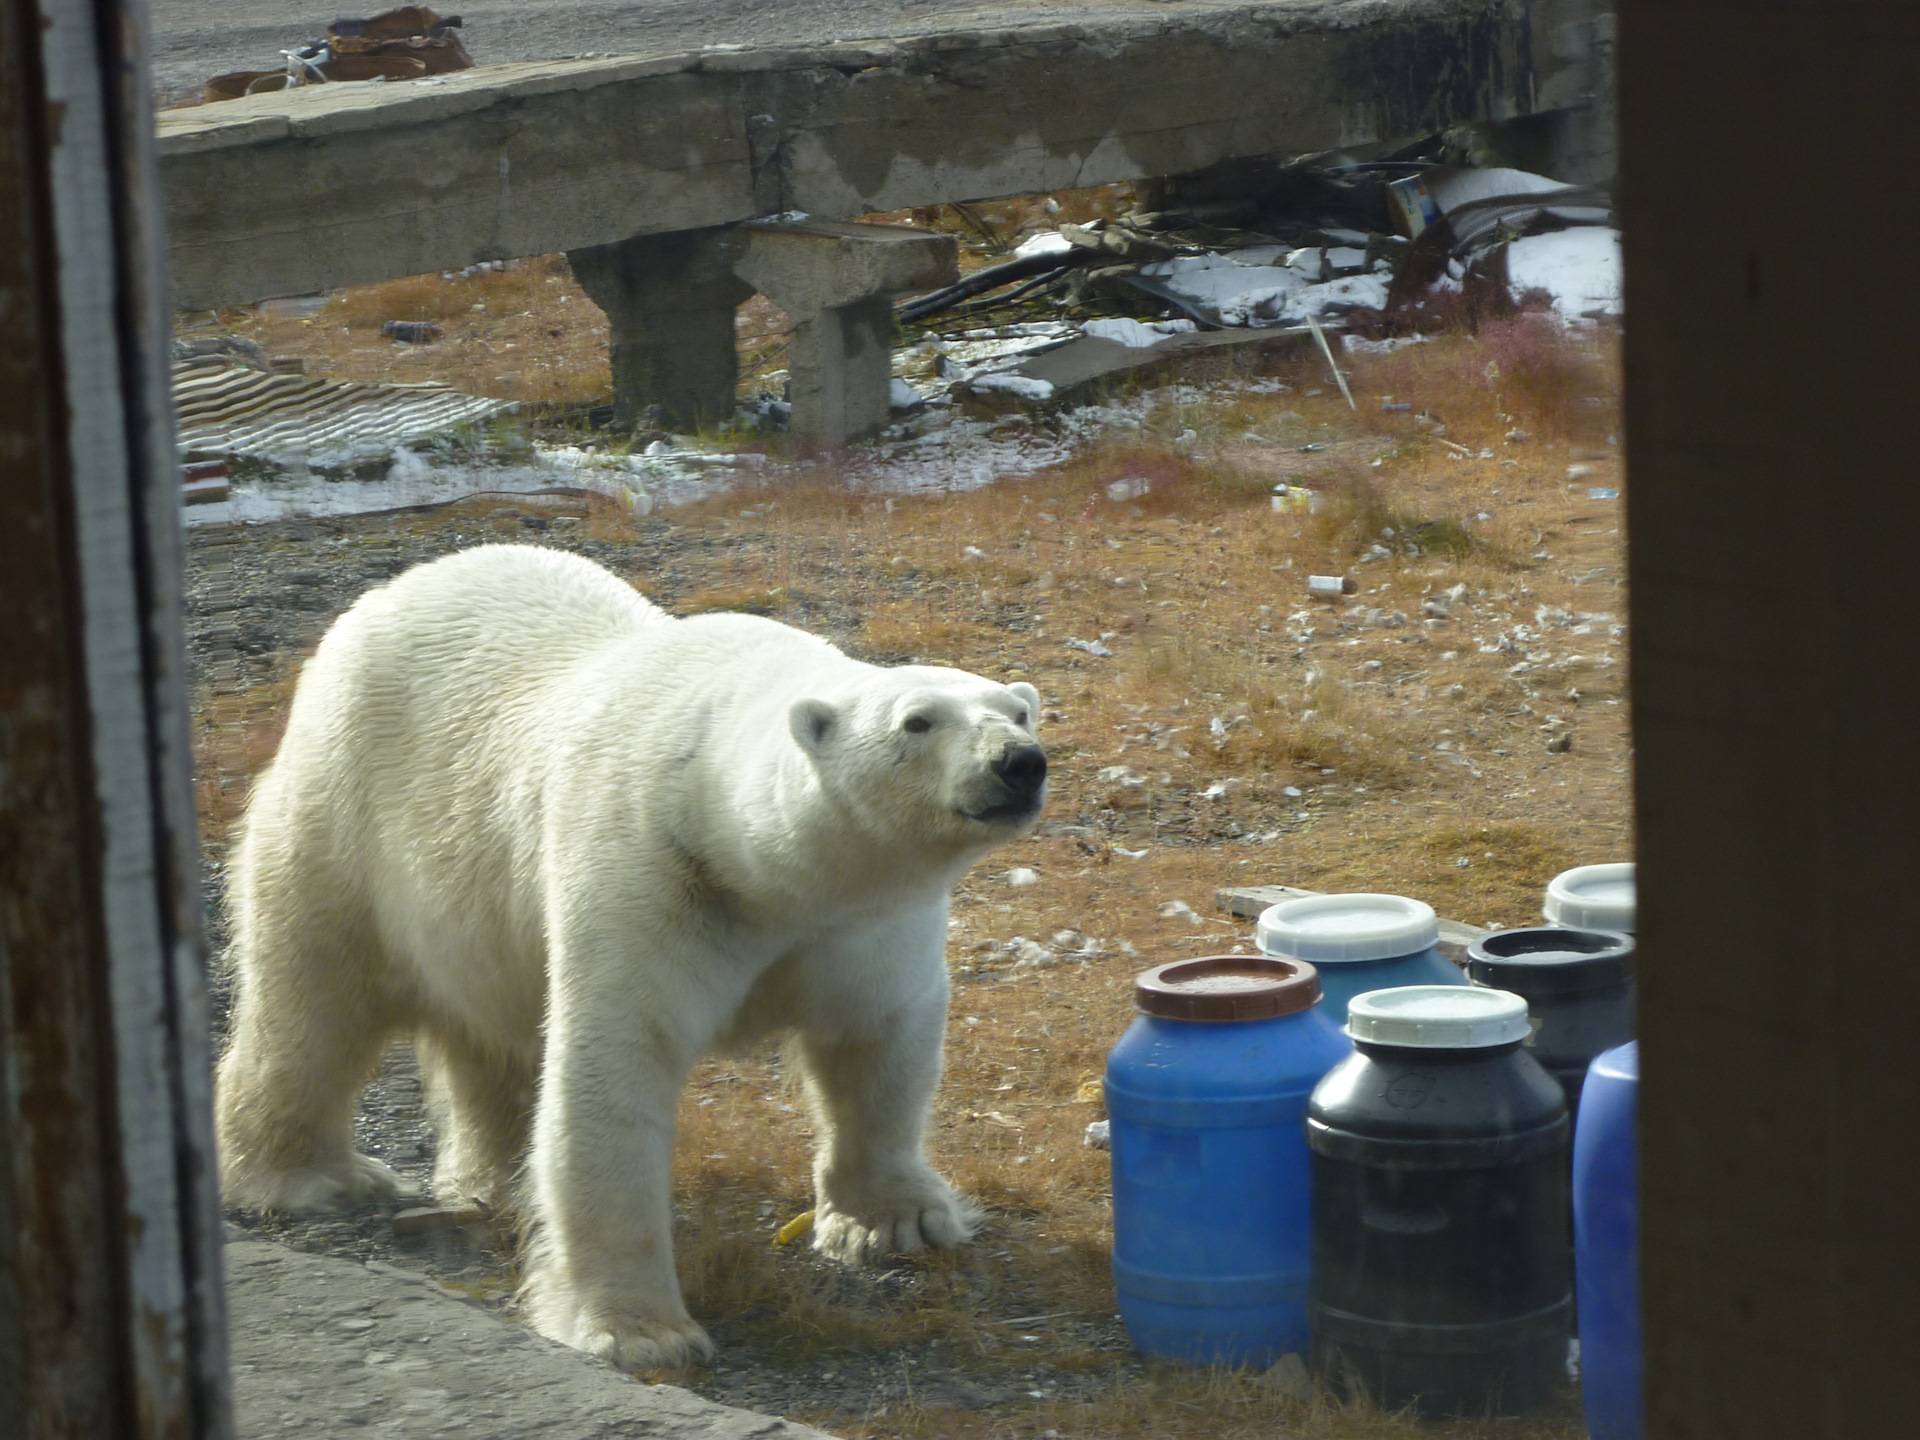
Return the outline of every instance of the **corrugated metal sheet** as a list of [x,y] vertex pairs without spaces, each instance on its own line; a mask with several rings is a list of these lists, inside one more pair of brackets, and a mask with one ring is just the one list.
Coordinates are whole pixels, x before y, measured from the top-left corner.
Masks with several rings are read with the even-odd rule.
[[513,402],[469,395],[442,385],[383,385],[339,382],[300,375],[266,373],[241,366],[184,364],[173,367],[173,391],[182,450],[242,455],[297,455],[395,445],[443,431],[461,422],[484,419],[513,408]]

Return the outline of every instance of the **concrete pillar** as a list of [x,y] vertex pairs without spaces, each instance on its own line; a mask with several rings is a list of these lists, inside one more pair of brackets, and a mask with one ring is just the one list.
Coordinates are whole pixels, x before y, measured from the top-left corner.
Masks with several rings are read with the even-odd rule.
[[737,226],[721,226],[651,235],[567,252],[575,277],[609,319],[616,425],[650,424],[690,431],[732,416],[738,372],[734,320],[736,307],[754,291],[733,272],[745,239]]
[[952,237],[905,227],[841,222],[765,223],[749,224],[737,274],[786,312],[793,322],[789,366],[793,433],[817,442],[834,444],[856,439],[885,425],[889,412],[893,297],[905,293],[941,287],[958,279],[956,243]]

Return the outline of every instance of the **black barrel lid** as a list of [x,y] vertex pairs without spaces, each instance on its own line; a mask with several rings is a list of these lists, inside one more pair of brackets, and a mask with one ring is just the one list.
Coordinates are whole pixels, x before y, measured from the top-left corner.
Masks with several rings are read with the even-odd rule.
[[1491,932],[1472,942],[1467,951],[1469,978],[1478,983],[1534,997],[1575,994],[1618,987],[1633,979],[1634,939],[1623,932],[1550,927],[1535,927]]
[[1228,1022],[1267,1019],[1308,1011],[1322,996],[1316,968],[1306,962],[1263,956],[1228,956],[1198,957],[1167,963],[1144,972],[1135,979],[1135,1008],[1150,1016],[1192,1021]]

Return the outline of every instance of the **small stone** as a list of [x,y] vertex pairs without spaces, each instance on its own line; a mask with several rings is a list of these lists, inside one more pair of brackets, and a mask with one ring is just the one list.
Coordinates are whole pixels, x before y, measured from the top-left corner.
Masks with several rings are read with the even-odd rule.
[[376,1322],[368,1319],[347,1319],[337,1322],[338,1328],[351,1333],[363,1333],[374,1328]]
[[1571,751],[1573,742],[1572,732],[1567,729],[1553,735],[1546,741],[1545,748],[1549,753],[1558,754],[1563,754]]
[[1259,1383],[1270,1390],[1294,1399],[1304,1401],[1312,1397],[1312,1381],[1302,1357],[1294,1352],[1283,1356],[1259,1377]]

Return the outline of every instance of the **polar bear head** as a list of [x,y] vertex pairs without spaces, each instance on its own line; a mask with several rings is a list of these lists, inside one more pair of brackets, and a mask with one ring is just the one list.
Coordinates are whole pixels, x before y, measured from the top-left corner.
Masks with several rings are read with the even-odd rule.
[[1006,686],[960,670],[931,666],[862,667],[852,682],[795,701],[788,712],[792,737],[809,759],[826,797],[872,835],[907,844],[959,850],[982,849],[1022,835],[1035,824],[1046,797],[1046,755],[1036,739],[1040,716],[1038,691],[1023,681]]

